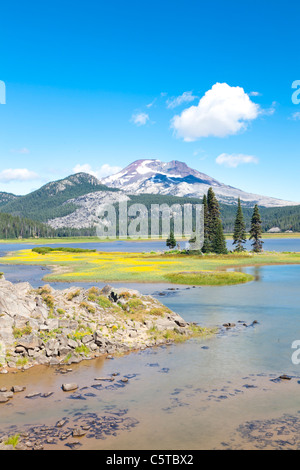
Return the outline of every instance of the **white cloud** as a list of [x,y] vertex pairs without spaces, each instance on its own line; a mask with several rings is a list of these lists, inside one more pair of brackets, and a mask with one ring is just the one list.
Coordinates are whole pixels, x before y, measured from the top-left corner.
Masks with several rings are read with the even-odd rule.
[[30,153],[29,148],[28,150],[25,146],[24,148],[16,149],[11,149],[11,153],[25,154],[29,154]]
[[149,115],[146,113],[140,113],[133,115],[131,121],[138,126],[141,126],[146,124],[149,120]]
[[0,181],[6,183],[13,181],[28,181],[37,179],[39,177],[36,173],[25,168],[26,169],[6,169],[1,171],[0,174]]
[[151,108],[155,103],[157,100],[157,98],[155,98],[152,102],[146,105],[147,108]]
[[273,103],[272,101],[272,104],[270,108],[267,108],[260,111],[261,116],[262,115],[271,116],[275,113],[276,109],[277,103],[275,100]]
[[94,176],[99,179],[106,177],[119,172],[122,168],[118,166],[111,166],[108,164],[103,164],[100,168],[93,170],[90,164],[77,164],[73,169],[74,173],[80,173],[82,172],[90,174]]
[[185,103],[191,102],[198,98],[198,97],[193,95],[191,90],[187,92],[185,92],[181,95],[177,97],[169,99],[167,102],[167,108],[172,109]]
[[223,153],[216,158],[216,162],[217,164],[226,166],[231,168],[235,168],[241,164],[246,164],[253,163],[257,164],[259,160],[258,159],[257,157],[249,155],[241,154],[229,154]]
[[253,91],[248,94],[250,96],[254,96],[259,97],[257,96],[262,96],[262,94],[261,93],[256,91]]
[[293,113],[290,119],[295,120],[295,121],[300,120],[300,112],[296,112],[294,113]]
[[249,97],[241,87],[232,87],[225,83],[216,83],[200,100],[198,106],[192,106],[184,110],[181,115],[177,115],[171,120],[171,125],[178,137],[182,137],[186,141],[194,141],[203,137],[215,136],[216,137],[223,137],[235,134],[245,129],[250,121],[256,119],[260,113],[260,107],[251,101]]

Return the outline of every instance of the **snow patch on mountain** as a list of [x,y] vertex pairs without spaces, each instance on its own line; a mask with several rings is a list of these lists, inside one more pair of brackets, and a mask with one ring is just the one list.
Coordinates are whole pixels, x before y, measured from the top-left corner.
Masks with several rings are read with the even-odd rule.
[[202,198],[204,194],[207,194],[209,187],[213,188],[216,195],[220,202],[228,204],[236,204],[239,197],[244,206],[252,206],[256,204],[267,207],[281,207],[285,206],[300,205],[296,202],[292,202],[245,192],[237,188],[224,184],[205,174],[191,168],[183,162],[178,161],[164,162],[157,160],[147,159],[149,160],[138,160],[130,164],[120,172],[103,179],[101,182],[109,187],[121,189],[128,194],[136,195],[141,194],[153,194],[170,195],[182,197],[189,197]]

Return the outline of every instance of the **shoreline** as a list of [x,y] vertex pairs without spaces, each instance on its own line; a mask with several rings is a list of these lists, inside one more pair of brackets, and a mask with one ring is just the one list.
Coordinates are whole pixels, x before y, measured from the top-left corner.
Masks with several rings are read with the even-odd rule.
[[[0,281],[0,307],[2,312],[0,320],[0,351],[1,355],[0,374],[12,372],[16,369],[22,370],[38,365],[68,365],[101,356],[109,357],[168,343],[185,341],[195,337],[206,337],[216,333],[214,329],[204,328],[188,322],[150,295],[143,295],[135,290],[106,286],[102,289],[95,287],[88,289],[73,287],[60,291],[46,285],[34,290],[29,283],[13,284],[3,278]],[[0,393],[0,400],[6,402],[11,398]]]
[[[68,244],[77,243],[81,244],[88,243],[112,243],[118,241],[141,243],[144,242],[165,242],[167,238],[145,238],[135,239],[125,238],[105,239],[101,239],[96,236],[86,237],[81,236],[79,237],[65,237],[67,238],[59,237],[55,238],[25,239],[1,239],[0,244],[34,244],[38,245],[43,244]],[[292,233],[274,233],[276,234],[263,233],[262,239],[300,239],[300,232],[294,232]],[[232,239],[232,233],[225,233],[225,238],[228,240]],[[187,239],[178,239],[178,242],[187,242]],[[247,238],[249,237],[249,233],[247,233]]]

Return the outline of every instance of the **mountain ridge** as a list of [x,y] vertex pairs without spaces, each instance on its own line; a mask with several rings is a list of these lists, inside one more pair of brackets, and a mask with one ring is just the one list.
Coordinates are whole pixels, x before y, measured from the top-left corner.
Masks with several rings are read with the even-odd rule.
[[[281,226],[289,228],[298,226],[300,204],[251,194],[221,183],[207,175],[189,167],[185,163],[174,160],[166,163],[151,159],[135,161],[118,173],[99,180],[94,176],[86,173],[77,173],[60,180],[47,183],[39,189],[24,196],[17,196],[7,193],[0,193],[0,212],[22,217],[49,224],[53,229],[60,230],[64,228],[68,230],[89,229],[97,222],[97,210],[100,204],[116,204],[121,201],[128,201],[129,206],[134,203],[145,203],[148,209],[155,202],[161,204],[171,204],[201,203],[203,195],[212,187],[223,209],[228,228],[231,223],[227,224],[226,220],[234,217],[235,208],[237,197],[241,197],[245,210],[251,211],[255,203],[263,209],[273,210],[272,225],[280,225],[279,221],[285,221]],[[277,217],[277,208],[280,213]]]
[[45,222],[56,217],[60,217],[65,216],[71,213],[76,209],[76,205],[67,202],[82,196],[99,191],[103,191],[112,193],[120,190],[113,188],[109,188],[103,184],[95,177],[86,173],[78,173],[56,181],[49,182],[37,190],[24,196],[16,196],[6,204],[0,206],[0,211],[8,213],[17,216],[24,216],[37,221]]
[[239,197],[243,206],[252,206],[255,204],[266,207],[282,207],[287,206],[300,205],[300,203],[280,199],[271,197],[248,193],[232,186],[224,184],[205,174],[191,168],[186,163],[175,160],[168,162],[161,162],[160,160],[148,159],[135,161],[116,174],[102,179],[101,182],[107,186],[121,190],[128,194],[138,195],[139,194],[152,194],[171,195],[181,197],[195,197],[202,198],[211,186],[220,202],[228,204],[236,204]]

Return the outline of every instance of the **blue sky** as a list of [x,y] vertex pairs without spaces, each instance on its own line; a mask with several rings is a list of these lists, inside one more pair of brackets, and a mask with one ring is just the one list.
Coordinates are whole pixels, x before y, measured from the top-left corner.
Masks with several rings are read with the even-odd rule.
[[299,61],[299,25],[300,3],[295,1],[176,1],[92,1],[78,2],[50,1],[7,2],[1,5],[0,56],[0,79],[6,84],[6,105],[0,105],[0,191],[24,194],[46,183],[73,174],[75,169],[84,169],[104,176],[140,158],[155,158],[165,161],[177,159],[223,182],[247,191],[300,202],[299,153],[300,105],[292,103],[292,82],[300,80]]

